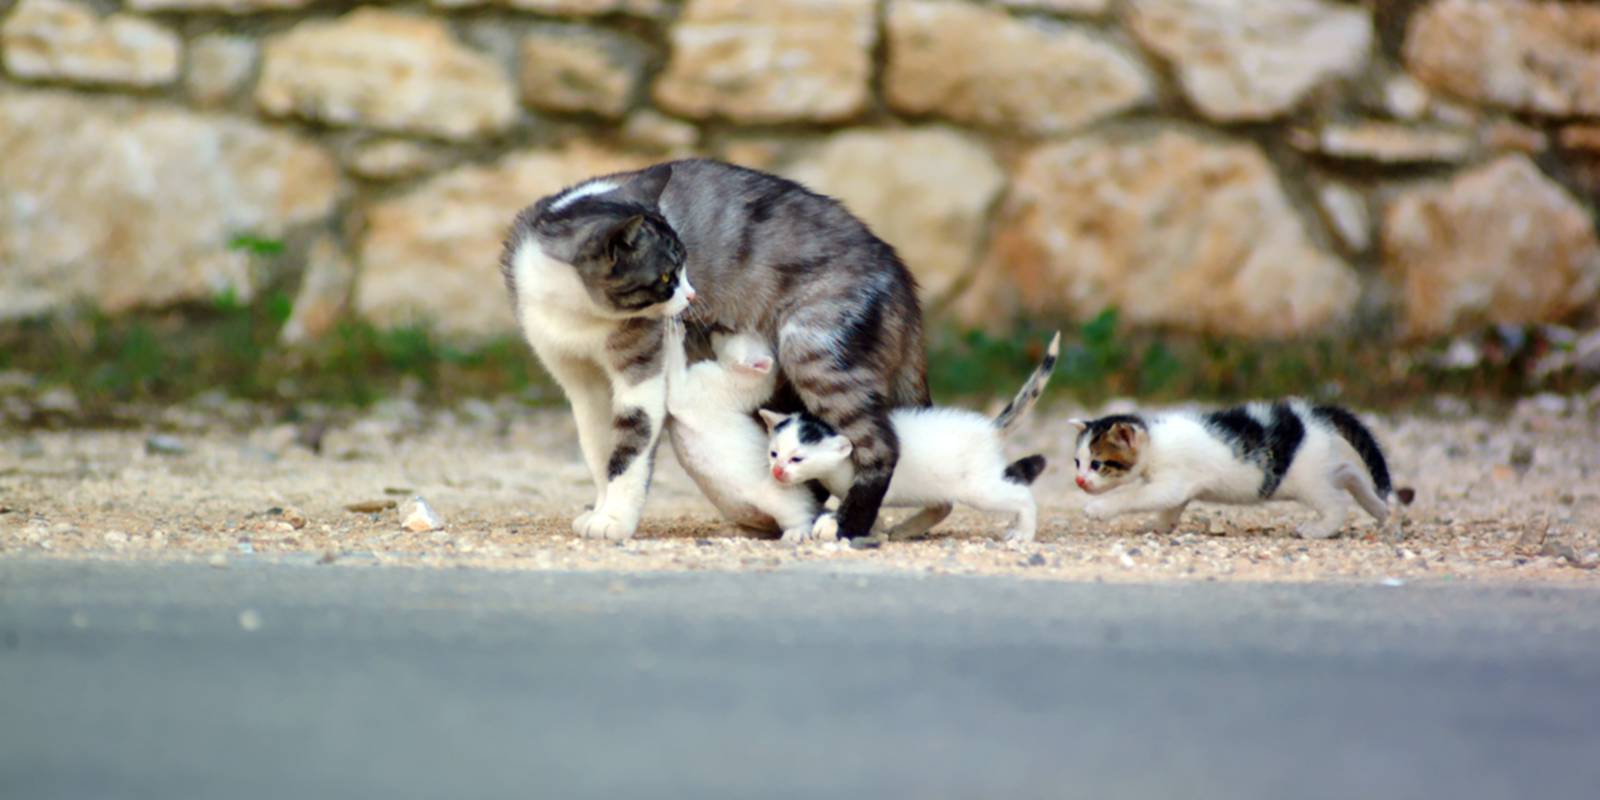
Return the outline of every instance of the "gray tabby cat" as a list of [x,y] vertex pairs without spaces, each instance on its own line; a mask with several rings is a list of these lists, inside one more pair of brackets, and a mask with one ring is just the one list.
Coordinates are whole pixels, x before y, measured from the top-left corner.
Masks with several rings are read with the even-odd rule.
[[[782,380],[775,408],[786,411],[808,410],[851,440],[855,478],[837,513],[841,536],[860,536],[871,532],[900,451],[888,414],[893,407],[929,405],[923,331],[913,278],[893,250],[838,203],[777,176],[713,161],[689,159],[593,179],[541,200],[518,215],[506,242],[501,265],[526,337],[573,404],[580,442],[597,484],[596,506],[573,523],[579,535],[626,539],[637,527],[666,405],[661,346],[666,319],[680,313],[695,339],[704,343],[712,332],[751,332],[763,337],[776,355]],[[935,522],[950,510],[946,506],[927,509],[921,519]]]

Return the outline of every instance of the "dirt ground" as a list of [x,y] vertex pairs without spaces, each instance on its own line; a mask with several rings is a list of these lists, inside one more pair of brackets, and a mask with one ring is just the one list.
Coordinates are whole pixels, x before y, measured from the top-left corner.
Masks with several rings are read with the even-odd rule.
[[[0,430],[0,557],[202,560],[220,567],[250,559],[536,570],[761,570],[805,568],[957,574],[1007,574],[1061,580],[1467,581],[1581,583],[1600,582],[1600,400],[1541,396],[1497,416],[1474,414],[1447,400],[1430,416],[1368,416],[1387,449],[1397,485],[1415,487],[1416,499],[1399,524],[1381,529],[1356,509],[1342,539],[1301,541],[1291,531],[1309,512],[1287,503],[1248,509],[1193,505],[1176,534],[1149,534],[1147,516],[1097,523],[1081,513],[1084,495],[1071,484],[1068,409],[1053,408],[1026,422],[1010,441],[1013,454],[1043,451],[1052,463],[1037,485],[1041,524],[1037,542],[1016,546],[997,540],[1004,521],[960,510],[928,539],[860,551],[838,542],[792,546],[747,535],[721,522],[664,448],[640,534],[625,543],[589,541],[570,535],[569,520],[593,497],[567,412],[475,401],[447,410],[423,409],[400,399],[359,414],[329,414],[320,423],[274,423],[262,409],[214,399],[153,414],[144,430]],[[420,494],[445,520],[443,530],[415,533],[402,529],[400,509],[389,507]]]

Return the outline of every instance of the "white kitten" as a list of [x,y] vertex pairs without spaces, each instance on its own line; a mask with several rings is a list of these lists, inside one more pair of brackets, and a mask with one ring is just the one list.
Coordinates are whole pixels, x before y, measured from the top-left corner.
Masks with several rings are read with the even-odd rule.
[[1381,524],[1387,518],[1390,478],[1384,456],[1372,434],[1352,413],[1333,405],[1312,406],[1298,399],[1269,403],[1258,403],[1207,413],[1176,412],[1149,416],[1123,415],[1071,422],[1079,431],[1076,450],[1077,485],[1098,498],[1086,505],[1088,515],[1102,519],[1129,512],[1158,512],[1158,527],[1169,531],[1176,526],[1187,504],[1195,500],[1233,504],[1251,504],[1271,500],[1296,500],[1318,511],[1319,518],[1300,527],[1298,533],[1305,538],[1327,538],[1338,533],[1346,520],[1346,492]]
[[[947,408],[899,408],[890,412],[890,421],[901,451],[883,504],[893,507],[928,507],[957,502],[983,510],[1010,513],[1014,520],[1005,535],[1008,540],[1032,541],[1036,527],[1036,505],[1029,486],[1045,467],[1045,459],[1037,454],[1008,463],[1003,451],[1003,437],[1030,410],[1048,382],[1058,354],[1059,333],[1051,341],[1044,360],[1005,410],[993,420],[971,411]],[[768,454],[772,478],[781,485],[796,486],[815,479],[836,496],[843,496],[854,480],[850,441],[810,413],[784,414],[761,410],[770,435]],[[813,527],[813,535],[823,539],[836,535],[838,523],[833,514],[823,513]]]
[[783,541],[798,541],[808,538],[820,506],[805,485],[781,485],[767,478],[763,452],[767,437],[751,413],[772,395],[776,379],[773,354],[761,336],[749,333],[715,334],[711,342],[717,359],[687,366],[681,326],[673,326],[666,337],[667,429],[678,458],[714,506],[731,522],[763,531],[783,531]]

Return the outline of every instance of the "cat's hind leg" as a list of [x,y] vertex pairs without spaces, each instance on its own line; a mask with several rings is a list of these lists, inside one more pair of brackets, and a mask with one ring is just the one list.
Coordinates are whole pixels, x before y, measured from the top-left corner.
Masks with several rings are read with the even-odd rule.
[[1348,510],[1343,486],[1336,482],[1336,475],[1330,475],[1328,480],[1306,488],[1299,499],[1318,513],[1318,517],[1299,526],[1297,533],[1300,537],[1310,539],[1324,539],[1333,537],[1341,531],[1347,518]]
[[[814,320],[792,320],[779,329],[779,361],[805,408],[850,440],[855,476],[833,519],[839,535],[849,538],[871,534],[899,456],[899,442],[889,418],[889,388],[882,372],[868,363],[874,354],[859,341],[840,340],[836,332],[853,328],[844,321],[818,318]],[[870,340],[872,335],[858,331],[858,338]]]
[[1003,535],[1007,541],[1030,542],[1034,540],[1037,523],[1037,505],[1031,489],[1026,486],[1005,480],[997,475],[995,480],[982,486],[979,491],[963,494],[959,500],[981,511],[1006,513],[1013,519]]
[[1389,513],[1388,505],[1377,495],[1370,478],[1362,468],[1347,463],[1341,465],[1335,470],[1334,483],[1346,491],[1381,525],[1387,520]]

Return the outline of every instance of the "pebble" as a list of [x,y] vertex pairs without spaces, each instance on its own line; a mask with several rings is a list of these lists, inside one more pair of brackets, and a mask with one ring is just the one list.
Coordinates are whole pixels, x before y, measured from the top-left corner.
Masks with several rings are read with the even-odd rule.
[[188,447],[180,440],[173,436],[162,434],[154,434],[147,437],[144,444],[146,452],[153,455],[185,455],[188,451]]
[[420,495],[412,498],[403,510],[402,527],[409,531],[419,533],[439,530],[444,527],[444,520],[429,505]]
[[303,529],[308,524],[308,520],[304,513],[297,508],[292,506],[285,506],[281,511],[281,515],[282,521],[287,523],[295,530]]
[[105,542],[115,548],[120,548],[124,546],[128,543],[128,537],[126,533],[119,531],[109,531],[104,536]]
[[241,611],[238,617],[238,622],[241,629],[248,632],[257,631],[261,626],[261,619],[259,613],[252,609],[246,609]]

